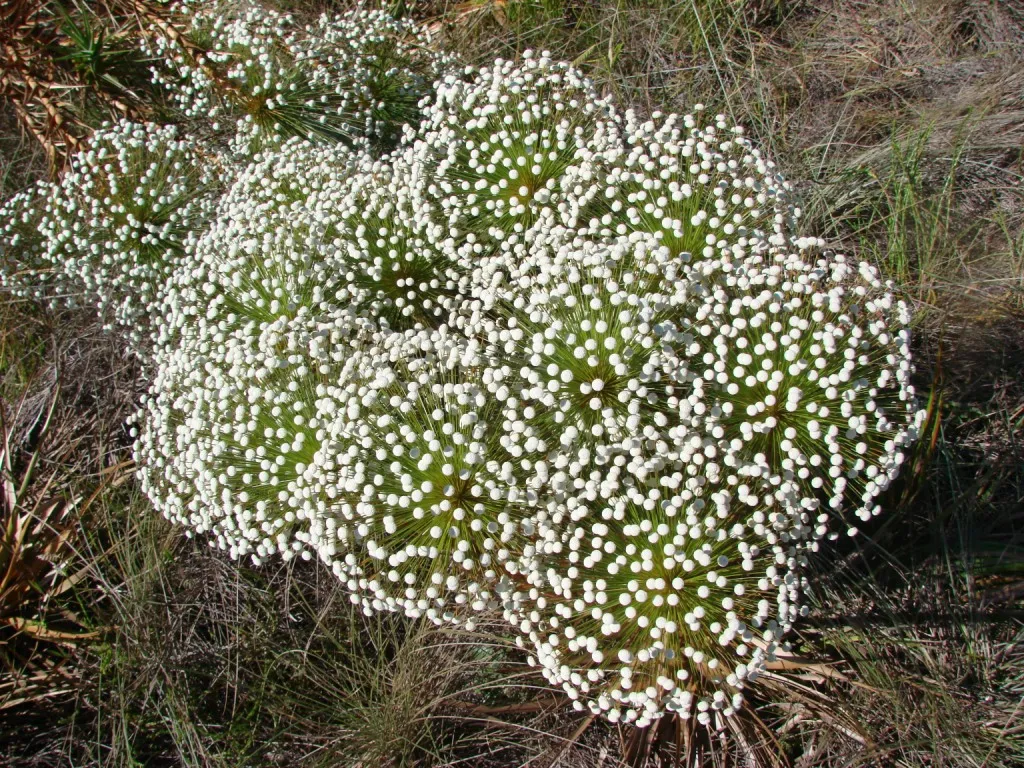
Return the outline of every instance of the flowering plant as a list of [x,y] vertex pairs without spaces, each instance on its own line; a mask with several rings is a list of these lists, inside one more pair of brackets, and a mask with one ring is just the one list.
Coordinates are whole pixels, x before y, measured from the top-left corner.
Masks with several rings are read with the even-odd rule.
[[213,166],[201,157],[201,151],[191,140],[180,138],[177,127],[123,122],[103,125],[89,140],[87,148],[70,159],[70,169],[58,183],[41,182],[10,200],[0,212],[0,244],[5,254],[0,280],[17,294],[95,306],[106,325],[124,328],[138,345],[147,337],[149,313],[160,302],[169,277],[179,265],[190,240],[205,227],[213,197]]
[[[874,268],[825,251],[819,239],[797,236],[799,214],[788,185],[746,137],[722,117],[621,114],[571,66],[527,53],[521,61],[445,77],[394,154],[381,160],[364,151],[275,134],[221,197],[203,235],[188,242],[161,294],[151,386],[138,417],[136,455],[143,487],[159,511],[237,557],[320,557],[366,612],[389,611],[472,627],[476,610],[501,610],[544,675],[575,703],[615,720],[645,724],[669,711],[708,724],[735,711],[802,611],[803,565],[822,540],[879,514],[878,497],[894,479],[922,423],[911,381],[908,310]],[[185,98],[206,93],[198,68]],[[278,71],[256,55],[251,65]]]
[[184,4],[185,34],[164,25],[154,28],[147,50],[159,64],[154,70],[154,80],[164,85],[188,117],[227,123],[235,148],[247,155],[291,137],[351,144],[369,140],[385,146],[396,141],[403,124],[415,120],[418,102],[428,93],[431,82],[451,65],[451,58],[432,49],[427,34],[414,23],[396,20],[383,11],[353,10],[335,18],[324,14],[313,24],[301,25],[292,17],[254,4],[223,3],[207,0],[186,0]]

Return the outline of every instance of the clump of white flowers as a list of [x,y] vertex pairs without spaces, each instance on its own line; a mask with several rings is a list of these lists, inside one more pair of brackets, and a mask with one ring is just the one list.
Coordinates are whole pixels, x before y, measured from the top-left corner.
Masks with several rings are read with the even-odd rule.
[[[443,78],[423,107],[424,120],[389,158],[321,140],[378,132],[372,97],[339,75],[371,87],[375,54],[358,54],[352,18],[298,31],[289,18],[251,9],[233,17],[196,15],[213,42],[200,58],[166,43],[187,109],[241,115],[242,134],[260,145],[207,215],[194,151],[160,129],[124,127],[105,133],[54,195],[32,191],[11,202],[5,242],[25,247],[24,264],[49,264],[62,282],[77,280],[123,323],[158,303],[150,390],[138,415],[135,453],[143,488],[161,513],[239,558],[319,558],[345,583],[364,612],[389,611],[473,628],[475,611],[501,609],[533,663],[580,708],[641,726],[668,712],[714,726],[737,709],[802,612],[803,566],[821,542],[874,517],[922,424],[911,379],[909,309],[871,266],[824,251],[820,240],[797,235],[798,208],[774,165],[725,117],[619,114],[578,71],[543,54]],[[372,14],[361,18],[372,41],[410,31]],[[300,128],[318,110],[318,131]],[[144,211],[168,212],[165,226]]]
[[658,237],[647,234],[596,246],[571,239],[548,252],[540,248],[511,278],[514,314],[493,334],[504,360],[491,376],[503,382],[504,417],[518,426],[511,454],[536,473],[529,483],[547,502],[535,516],[538,532],[515,565],[520,587],[507,615],[521,628],[549,680],[596,712],[644,725],[667,710],[708,723],[740,706],[745,682],[755,679],[800,611],[800,568],[833,519],[868,519],[879,511],[875,499],[894,478],[921,423],[910,378],[908,312],[866,264],[852,265],[840,256],[810,261],[807,253],[738,262],[709,282],[704,269],[693,273]]
[[498,60],[493,67],[480,70],[470,81],[450,75],[437,85],[437,92],[405,157],[417,173],[412,182],[419,210],[437,224],[436,238],[459,258],[472,259],[492,253],[498,246],[513,247],[545,212],[564,210],[585,196],[601,169],[602,156],[619,144],[618,126],[611,103],[598,97],[589,81],[569,65],[527,52],[520,63]]
[[351,144],[369,140],[384,146],[396,140],[405,123],[416,121],[419,101],[429,93],[431,83],[451,64],[451,58],[434,50],[426,32],[412,22],[401,21],[380,10],[351,10],[340,16],[322,15],[315,23],[303,26],[290,15],[269,10],[257,4],[195,0],[183,4],[184,35],[164,26],[153,30],[148,50],[157,62],[153,78],[164,85],[188,117],[217,120],[233,134],[233,146],[246,154],[291,137]]
[[342,190],[325,190],[310,201],[312,205],[337,217],[337,226],[329,246],[332,267],[345,282],[351,295],[350,305],[393,330],[402,330],[419,326],[437,327],[445,323],[469,291],[466,281],[470,269],[432,243],[431,233],[438,230],[419,210],[412,196],[411,167],[403,162],[364,162]]
[[[799,211],[771,162],[721,116],[621,117],[576,71],[545,56],[443,79],[420,127],[391,160],[353,159],[305,167],[300,153],[258,164],[226,199],[208,242],[242,260],[217,269],[222,282],[180,302],[200,311],[180,326],[207,330],[174,350],[152,393],[138,454],[148,489],[159,507],[238,555],[319,555],[367,612],[387,610],[472,626],[472,611],[500,605],[544,675],[583,708],[642,725],[670,710],[708,725],[734,712],[801,612],[802,564],[838,521],[849,527],[878,513],[876,498],[895,477],[920,423],[911,380],[907,310],[871,267],[821,252],[820,241],[795,235]],[[259,277],[282,290],[254,308],[228,298]],[[272,275],[283,271],[324,288],[312,304]]]
[[596,183],[586,202],[571,218],[579,235],[608,238],[635,232],[653,233],[670,252],[684,262],[703,260],[729,262],[762,254],[770,246],[787,246],[800,212],[792,203],[790,185],[779,175],[774,165],[745,137],[742,127],[729,125],[722,114],[702,125],[703,107],[699,104],[693,114],[663,116],[656,112],[649,121],[642,121],[632,111],[625,113],[624,144],[616,149],[617,155]]
[[42,285],[48,281],[53,264],[48,263],[44,250],[45,242],[38,230],[46,199],[52,188],[47,182],[37,182],[6,200],[0,208],[0,281],[4,288],[18,295],[34,294],[39,295],[46,290]]
[[211,202],[213,168],[191,141],[180,137],[177,127],[121,122],[98,129],[81,152],[71,158],[70,167],[58,183],[41,183],[11,201],[0,236],[5,253],[4,285],[18,294],[95,307],[106,324],[120,326],[138,343],[145,337],[151,311],[161,300],[167,280],[179,264],[190,241],[205,227]]
[[503,426],[495,399],[488,397],[480,360],[473,346],[440,332],[421,330],[392,333],[374,347],[365,346],[354,354],[364,357],[361,376],[349,385],[353,397],[346,408],[338,408],[331,428],[342,436],[336,456],[338,503],[330,510],[321,535],[330,548],[325,558],[366,611],[400,610],[413,617],[424,616],[436,622],[457,620],[473,627],[465,609],[498,608],[500,594],[508,591],[506,567],[523,545],[534,496],[525,492],[519,482],[523,472],[499,458]]
[[153,364],[156,374],[143,408],[136,447],[143,487],[163,515],[200,533],[211,533],[214,541],[236,557],[249,556],[258,562],[276,552],[288,557],[304,552],[311,517],[332,491],[315,472],[325,436],[316,415],[330,400],[323,390],[341,381],[353,342],[374,332],[344,307],[349,297],[344,279],[328,267],[320,246],[330,227],[306,203],[316,192],[335,187],[354,172],[355,162],[348,150],[292,140],[281,154],[260,155],[242,172],[220,201],[209,229],[189,251],[190,261],[170,281],[163,306]]

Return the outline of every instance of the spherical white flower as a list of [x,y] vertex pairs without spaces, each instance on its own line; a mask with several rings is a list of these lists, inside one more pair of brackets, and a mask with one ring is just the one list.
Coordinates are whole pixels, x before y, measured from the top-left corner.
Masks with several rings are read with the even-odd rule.
[[437,327],[447,322],[469,292],[465,268],[431,244],[430,223],[424,216],[416,214],[411,196],[410,169],[402,163],[364,162],[358,172],[343,185],[316,192],[311,201],[322,219],[336,221],[337,225],[325,239],[323,251],[331,266],[344,280],[352,297],[350,306],[392,329],[402,330],[418,326]]
[[329,242],[338,236],[340,214],[319,209],[314,201],[331,190],[346,188],[360,160],[344,147],[320,147],[296,138],[284,143],[282,151],[256,155],[250,164],[241,168],[217,204],[205,233],[192,244],[170,281],[174,292],[162,308],[159,344],[170,344],[182,328],[197,334],[215,321],[237,327],[251,321],[271,321],[283,314],[294,317],[300,309],[315,316],[348,306],[352,298],[345,278],[328,264]]
[[330,563],[366,611],[399,610],[412,617],[424,616],[435,622],[461,620],[467,612],[498,606],[497,594],[506,591],[505,564],[524,545],[524,523],[535,499],[512,464],[494,459],[502,427],[500,404],[488,397],[480,378],[482,369],[473,345],[440,331],[425,329],[392,334],[354,354],[363,377],[350,387],[350,400],[331,427],[339,436],[335,516],[327,530],[349,543],[348,552]]
[[[135,451],[142,487],[161,514],[195,533],[211,535],[211,542],[236,557],[250,557],[258,563],[273,555],[310,557],[334,502],[339,479],[334,465],[339,437],[331,427],[331,416],[345,400],[337,391],[353,375],[351,351],[363,343],[372,343],[374,330],[364,321],[342,312],[320,318],[300,310],[293,317],[283,313],[272,320],[253,320],[219,331],[216,325],[182,337],[175,346],[160,347],[155,357],[156,374],[139,416],[140,426]],[[319,555],[332,558],[337,552],[331,548]]]
[[772,163],[744,135],[741,127],[731,126],[721,114],[709,120],[701,110],[682,116],[673,114],[645,121],[630,110],[624,115],[623,148],[603,162],[607,171],[591,182],[592,192],[564,212],[566,222],[582,236],[610,239],[634,232],[654,233],[673,255],[688,263],[703,262],[706,269],[727,269],[735,262],[756,257],[773,247],[806,245],[796,237],[795,225],[800,212],[792,199],[791,188]]
[[913,387],[908,307],[894,296],[892,283],[883,283],[876,268],[831,253],[811,260],[809,252],[740,267],[714,284],[694,306],[689,318],[687,352],[691,367],[700,365],[706,402],[699,426],[704,438],[719,440],[718,463],[728,468],[726,477],[736,500],[762,512],[764,531],[778,530],[780,540],[818,540],[833,516],[853,526],[878,514],[876,499],[898,474],[909,446],[918,436],[924,412],[918,408]]
[[419,209],[437,226],[432,235],[461,259],[471,261],[494,251],[501,244],[515,244],[545,211],[555,211],[577,192],[574,187],[593,178],[602,153],[619,144],[618,129],[610,103],[597,95],[592,85],[574,67],[551,60],[547,54],[526,53],[521,63],[499,60],[492,67],[471,72],[468,80],[451,74],[437,85],[437,93],[404,156],[416,174],[411,180]]

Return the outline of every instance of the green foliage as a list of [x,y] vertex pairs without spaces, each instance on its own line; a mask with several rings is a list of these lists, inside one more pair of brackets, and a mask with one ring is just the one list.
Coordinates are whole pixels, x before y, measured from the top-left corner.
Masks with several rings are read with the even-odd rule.
[[74,15],[61,8],[59,30],[62,37],[62,52],[58,59],[68,65],[82,81],[98,89],[109,91],[112,95],[131,94],[143,65],[141,53],[130,38],[110,31],[101,19],[88,13]]

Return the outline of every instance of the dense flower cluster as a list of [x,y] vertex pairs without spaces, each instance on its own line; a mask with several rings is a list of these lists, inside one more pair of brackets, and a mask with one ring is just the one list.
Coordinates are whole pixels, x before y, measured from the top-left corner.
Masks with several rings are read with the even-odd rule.
[[[365,612],[390,611],[471,627],[477,610],[502,610],[533,663],[577,705],[614,720],[645,724],[669,711],[710,725],[735,711],[802,611],[803,565],[820,542],[879,514],[878,499],[895,478],[922,423],[911,381],[908,310],[872,267],[824,251],[819,239],[797,236],[798,211],[787,183],[744,135],[722,117],[620,114],[571,66],[528,53],[523,59],[440,79],[419,124],[389,158],[282,132],[234,176],[201,236],[183,243],[178,269],[163,288],[152,366],[155,376],[138,418],[136,456],[143,488],[160,512],[239,558],[317,557],[331,568]],[[219,37],[252,47],[261,92],[279,82],[268,39],[314,45],[311,31],[293,34],[285,17],[252,13],[217,28]],[[239,54],[229,45],[188,72],[192,109],[218,108],[203,78]],[[32,216],[25,212],[9,228],[31,240]],[[92,281],[92,268],[79,261],[67,269]],[[238,67],[217,76],[250,82]]]
[[234,146],[247,154],[291,136],[351,144],[367,138],[385,145],[396,140],[404,124],[415,120],[420,99],[427,95],[431,83],[452,63],[450,57],[434,51],[425,32],[414,23],[396,20],[383,11],[353,10],[339,16],[322,15],[314,24],[301,25],[292,17],[255,4],[192,0],[184,4],[185,35],[177,34],[167,28],[156,28],[148,47],[155,60],[154,79],[163,84],[189,117],[220,120],[234,135]]
[[468,82],[452,75],[439,83],[433,105],[427,110],[416,139],[403,155],[409,166],[415,169],[413,188],[418,210],[439,225],[434,230],[441,245],[470,260],[521,243],[526,233],[543,215],[578,206],[602,169],[605,156],[614,154],[619,144],[619,130],[612,104],[598,96],[579,72],[568,65],[528,53],[520,64],[500,60]]
[[699,104],[693,115],[654,115],[650,121],[641,121],[632,111],[625,114],[624,142],[584,204],[571,215],[579,235],[608,238],[635,232],[654,233],[673,255],[688,263],[703,259],[733,261],[759,255],[766,247],[788,247],[799,212],[792,204],[789,185],[743,134],[743,128],[729,125],[721,115],[705,125],[698,124],[703,110]]
[[[509,614],[529,640],[549,680],[612,718],[645,723],[668,708],[710,723],[715,711],[728,715],[740,704],[744,682],[755,677],[799,612],[800,567],[834,516],[866,520],[878,511],[875,500],[895,476],[921,419],[912,401],[906,308],[893,301],[873,269],[835,257],[808,264],[801,255],[737,265],[710,283],[701,277],[662,282],[673,260],[670,249],[636,238],[613,247],[571,244],[534,273],[513,327],[499,335],[510,361],[498,369],[512,383],[506,419],[519,418],[521,454],[538,467],[551,503],[537,516],[537,533],[519,561],[520,599]],[[657,274],[656,289],[643,275]]]
[[[154,355],[155,376],[135,452],[146,458],[140,469],[142,484],[160,512],[198,532],[209,532],[235,556],[252,555],[257,561],[276,551],[289,555],[303,548],[294,535],[298,499],[309,490],[300,479],[311,458],[302,448],[314,445],[316,421],[311,428],[303,413],[312,413],[315,385],[303,378],[327,373],[347,357],[349,339],[359,336],[360,328],[337,304],[345,298],[343,280],[323,262],[320,246],[324,232],[304,205],[314,190],[338,186],[356,167],[347,149],[317,147],[294,139],[278,154],[258,155],[221,198],[209,229],[190,251],[188,264],[170,280]],[[282,497],[275,485],[300,483],[298,495]]]
[[191,239],[207,225],[214,170],[191,141],[179,137],[176,127],[124,122],[98,129],[82,152],[71,158],[71,167],[58,183],[40,183],[10,201],[4,212],[0,243],[5,253],[2,276],[4,286],[19,294],[96,306],[106,323],[125,327],[136,342],[143,338],[152,308],[160,302],[167,281],[179,263]]

